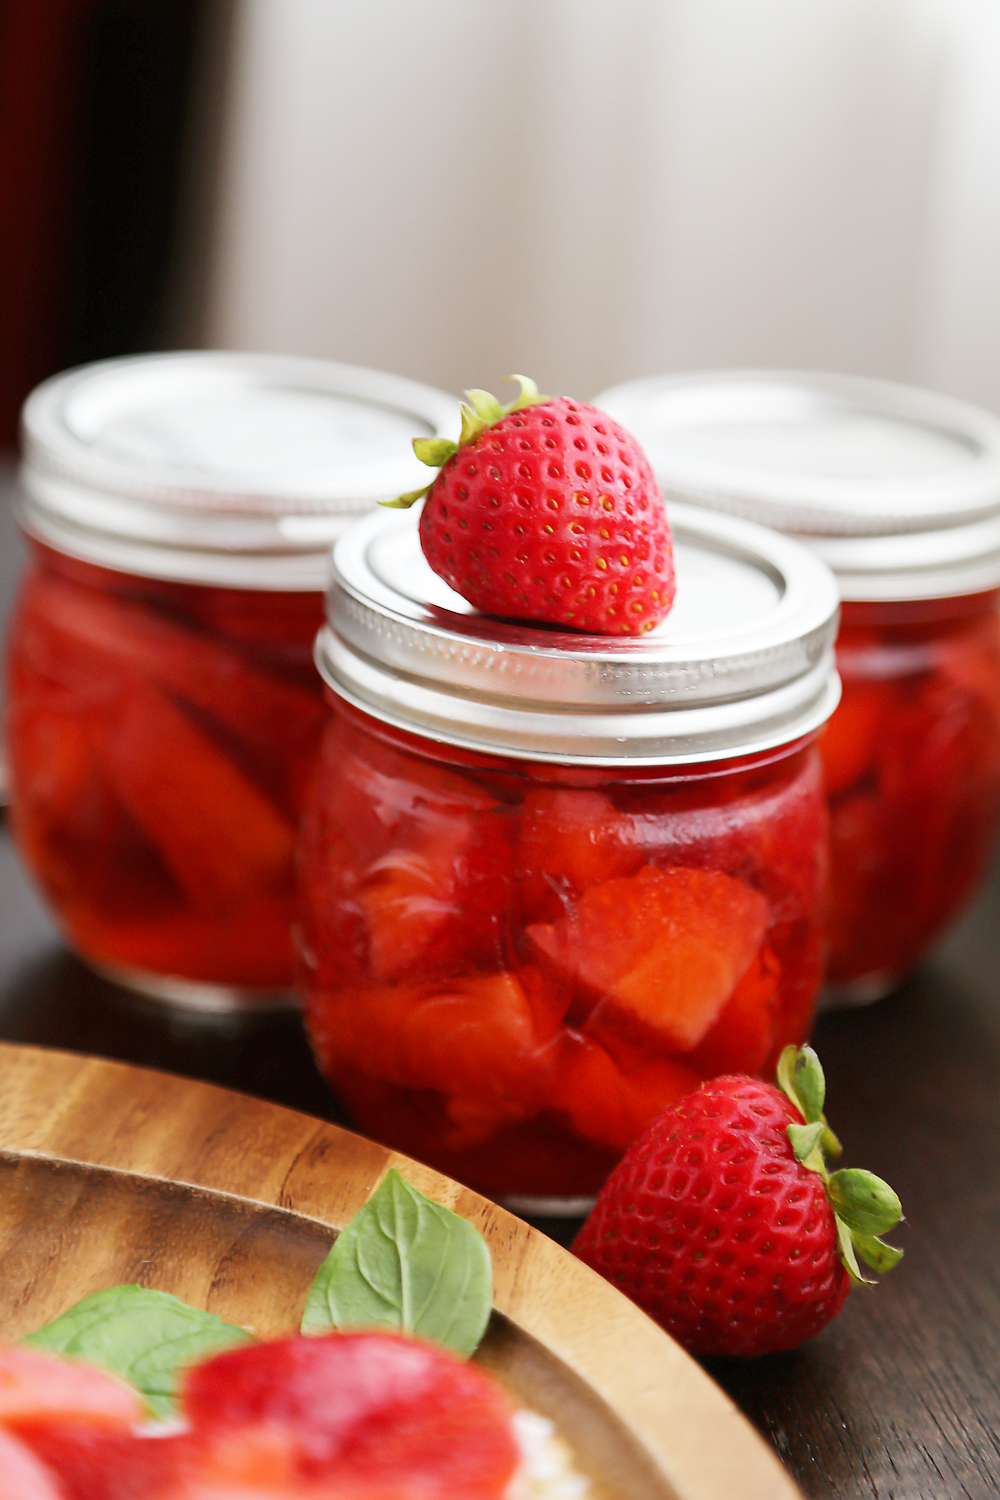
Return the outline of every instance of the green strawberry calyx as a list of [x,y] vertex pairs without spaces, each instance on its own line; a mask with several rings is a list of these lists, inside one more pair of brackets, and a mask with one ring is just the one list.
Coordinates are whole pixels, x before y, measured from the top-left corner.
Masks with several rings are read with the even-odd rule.
[[[417,458],[430,467],[441,469],[461,447],[473,442],[483,432],[513,412],[532,406],[547,403],[551,398],[540,394],[534,381],[523,375],[515,374],[504,379],[519,381],[521,394],[507,405],[503,405],[491,393],[477,389],[465,391],[469,401],[461,403],[462,425],[458,443],[446,438],[416,438],[412,445]],[[379,502],[386,507],[407,509],[428,494],[431,484],[422,488],[402,495],[392,500]]]
[[777,1084],[802,1116],[805,1124],[791,1123],[786,1130],[796,1161],[823,1178],[827,1198],[835,1215],[840,1256],[853,1282],[862,1285],[875,1284],[859,1269],[858,1256],[872,1269],[882,1274],[896,1267],[904,1252],[886,1243],[879,1237],[894,1228],[902,1218],[901,1202],[891,1187],[876,1175],[862,1169],[841,1169],[829,1173],[826,1158],[840,1156],[842,1147],[824,1118],[825,1078],[818,1057],[812,1048],[789,1045],[782,1051],[777,1070]]

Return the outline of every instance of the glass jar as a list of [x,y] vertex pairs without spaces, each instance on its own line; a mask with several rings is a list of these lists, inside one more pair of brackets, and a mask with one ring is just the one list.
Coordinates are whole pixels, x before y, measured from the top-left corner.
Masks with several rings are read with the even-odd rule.
[[417,478],[410,439],[455,431],[458,404],[439,392],[374,372],[315,361],[202,353],[112,361],[58,376],[38,389],[25,404],[18,510],[32,555],[9,631],[6,729],[14,838],[70,945],[97,970],[131,989],[195,1009],[254,1009],[293,1004],[294,836],[326,713],[311,648],[322,618],[329,546],[353,516]]
[[837,654],[844,696],[822,739],[831,819],[830,950],[826,1004],[866,1002],[892,991],[974,893],[988,865],[1000,820],[1000,425],[988,413],[928,392],[847,377],[736,372],[645,380],[607,392],[596,400],[643,441],[664,492],[772,524],[805,543],[833,567],[844,602]]
[[418,549],[415,516],[390,512],[357,524],[336,547],[328,619],[316,650],[333,709],[301,832],[302,976],[307,1027],[317,1061],[364,1131],[523,1209],[572,1211],[597,1190],[615,1161],[654,1113],[708,1076],[734,1069],[765,1073],[786,1043],[807,1037],[821,975],[826,864],[826,814],[814,736],[837,700],[831,652],[838,600],[831,574],[803,549],[756,526],[673,508],[679,599],[666,623],[638,641],[577,636],[480,617],[429,570]]
[[[831,816],[830,982],[863,997],[892,987],[975,891],[987,869],[1000,817],[1000,596],[995,591],[949,599],[845,604],[836,652],[844,695],[822,741]],[[886,892],[900,892],[906,899],[886,901]]]

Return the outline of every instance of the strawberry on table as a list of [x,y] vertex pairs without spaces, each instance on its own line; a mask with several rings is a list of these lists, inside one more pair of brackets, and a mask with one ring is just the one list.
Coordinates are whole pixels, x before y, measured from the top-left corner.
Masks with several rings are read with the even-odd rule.
[[818,1332],[840,1309],[852,1282],[864,1282],[858,1259],[882,1273],[895,1267],[903,1253],[877,1238],[900,1222],[900,1202],[889,1186],[869,1172],[847,1168],[828,1174],[824,1155],[840,1152],[822,1114],[826,1082],[814,1051],[788,1047],[779,1062],[779,1088],[739,1074],[718,1078],[664,1110],[632,1147],[609,1178],[573,1247],[577,1255],[630,1297],[693,1354],[750,1356],[790,1349]]
[[664,506],[650,466],[637,442],[607,415],[584,403],[540,396],[533,382],[517,375],[523,391],[505,408],[487,391],[470,390],[458,445],[446,439],[414,439],[416,456],[441,472],[426,489],[402,496],[394,504],[405,507],[426,496],[420,523],[421,546],[432,569],[477,609],[502,617],[540,621],[600,634],[642,634],[657,625],[672,607],[675,585],[671,539]]

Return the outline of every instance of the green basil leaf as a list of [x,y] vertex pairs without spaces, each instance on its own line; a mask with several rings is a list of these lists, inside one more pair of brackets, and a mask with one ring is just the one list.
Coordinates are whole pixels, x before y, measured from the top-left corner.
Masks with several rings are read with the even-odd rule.
[[422,1337],[468,1357],[483,1337],[492,1304],[492,1268],[486,1243],[472,1224],[413,1188],[393,1167],[367,1203],[340,1234],[315,1279],[307,1300],[301,1328],[306,1335],[353,1327],[390,1328]]
[[110,1287],[82,1299],[53,1322],[23,1339],[24,1345],[89,1361],[119,1376],[138,1390],[155,1416],[164,1417],[173,1414],[178,1373],[182,1369],[223,1349],[253,1341],[250,1334],[209,1313],[195,1309],[172,1295],[136,1284]]

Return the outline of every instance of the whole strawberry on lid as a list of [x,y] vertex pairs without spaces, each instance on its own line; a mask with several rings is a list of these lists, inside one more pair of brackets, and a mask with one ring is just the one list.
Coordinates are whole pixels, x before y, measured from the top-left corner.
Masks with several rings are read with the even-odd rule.
[[419,459],[440,471],[430,485],[390,503],[403,509],[426,496],[419,527],[421,545],[430,567],[478,610],[506,618],[540,621],[598,634],[635,635],[649,631],[665,617],[674,601],[675,585],[671,537],[664,506],[650,466],[638,444],[607,415],[584,403],[540,396],[533,381],[518,375],[522,394],[505,408],[487,391],[469,390],[458,445],[446,439],[416,439],[412,445]]
[[868,1285],[857,1258],[881,1273],[894,1268],[903,1252],[877,1238],[900,1222],[901,1210],[897,1195],[878,1176],[855,1168],[828,1172],[824,1155],[838,1155],[841,1148],[823,1118],[825,1079],[813,1049],[788,1046],[778,1062],[779,1088],[742,1075],[719,1077],[664,1110],[633,1145],[606,1182],[573,1247],[575,1253],[639,1305],[692,1354],[750,1356],[792,1349],[817,1332],[839,1312],[852,1282]]

